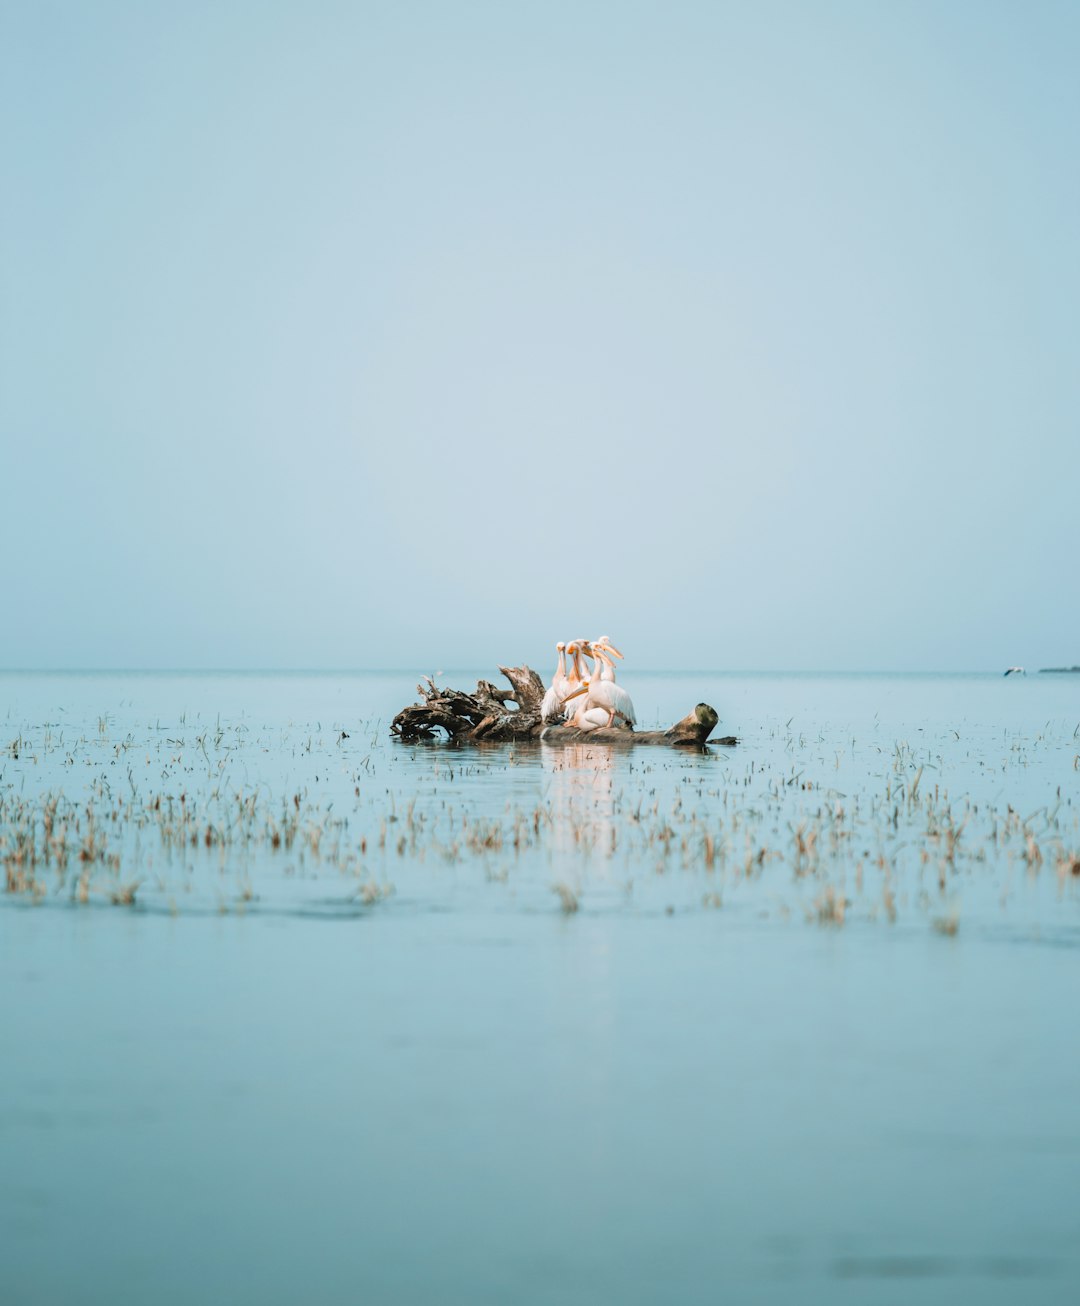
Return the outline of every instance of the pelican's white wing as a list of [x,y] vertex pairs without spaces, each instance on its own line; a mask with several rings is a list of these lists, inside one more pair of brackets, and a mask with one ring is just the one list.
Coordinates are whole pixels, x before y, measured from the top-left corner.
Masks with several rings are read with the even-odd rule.
[[592,708],[580,713],[575,718],[573,724],[582,730],[589,731],[608,726],[609,713],[601,708]]
[[627,690],[613,681],[610,685],[614,702],[614,710],[622,715],[632,725],[636,724],[636,716],[632,699]]
[[576,687],[567,676],[556,674],[550,687],[546,692],[542,701],[541,711],[542,721],[549,724],[563,720],[566,714],[565,701],[568,694]]
[[553,684],[546,692],[542,701],[541,710],[542,721],[549,724],[562,720],[565,714],[562,701],[556,688]]
[[636,717],[631,697],[623,687],[612,681],[596,680],[591,683],[588,699],[589,708],[598,707],[618,714],[632,724],[636,724]]

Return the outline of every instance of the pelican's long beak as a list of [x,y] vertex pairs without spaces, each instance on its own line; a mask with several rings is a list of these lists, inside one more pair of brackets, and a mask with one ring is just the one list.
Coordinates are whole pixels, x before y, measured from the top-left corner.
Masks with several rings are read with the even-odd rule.
[[587,692],[589,688],[589,683],[586,681],[577,689],[568,695],[562,701],[564,704],[572,699],[577,697]]
[[620,659],[624,659],[624,656],[616,647],[609,643],[605,647],[607,651]]

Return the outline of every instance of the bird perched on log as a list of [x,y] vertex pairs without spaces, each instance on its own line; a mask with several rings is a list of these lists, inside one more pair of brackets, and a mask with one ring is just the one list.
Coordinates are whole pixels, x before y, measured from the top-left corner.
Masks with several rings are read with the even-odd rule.
[[594,663],[594,671],[599,669],[599,676],[594,676],[589,688],[587,700],[589,708],[604,708],[610,713],[609,725],[614,725],[617,716],[632,728],[636,723],[636,715],[632,699],[626,689],[616,683],[615,664],[604,646],[599,643],[591,647]]
[[[590,703],[587,697],[591,682],[595,677],[597,662],[590,640],[574,640],[568,647],[568,652],[572,652],[575,680],[563,703],[568,703],[570,699],[580,699],[575,708],[566,707],[566,727],[587,732],[610,725],[611,717],[607,710]],[[594,659],[593,671],[586,677],[581,671],[581,658],[583,654]]]
[[554,723],[564,719],[566,712],[564,704],[566,696],[575,686],[568,680],[565,659],[566,644],[560,641],[556,646],[558,657],[557,666],[550,686],[543,697],[541,708],[541,718],[544,723]]
[[[552,684],[543,699],[541,712],[543,721],[549,724],[563,721],[573,713],[575,709],[567,709],[566,702],[586,683],[581,661],[582,654],[588,643],[584,640],[576,640],[566,644],[561,642],[555,646],[559,652],[559,659]],[[567,667],[566,658],[570,660]]]
[[576,712],[564,723],[569,727],[583,731],[590,731],[608,726],[610,722],[610,716],[605,708],[589,707],[587,699],[582,698]]
[[[617,717],[632,729],[636,722],[636,715],[631,697],[627,691],[616,683],[614,663],[603,643],[599,640],[593,644],[582,640],[584,653],[593,659],[594,665],[590,677],[585,680],[580,688],[573,689],[566,697],[566,703],[584,694],[585,703],[577,708],[570,723],[580,729],[592,729],[601,726],[613,726]],[[601,712],[607,719],[598,718]]]

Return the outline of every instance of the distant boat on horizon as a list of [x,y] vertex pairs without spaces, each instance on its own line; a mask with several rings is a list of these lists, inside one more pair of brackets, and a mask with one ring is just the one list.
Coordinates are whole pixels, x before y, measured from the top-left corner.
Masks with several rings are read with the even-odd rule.
[[1057,667],[1041,668],[1038,674],[1080,674],[1080,666],[1075,665],[1070,667]]

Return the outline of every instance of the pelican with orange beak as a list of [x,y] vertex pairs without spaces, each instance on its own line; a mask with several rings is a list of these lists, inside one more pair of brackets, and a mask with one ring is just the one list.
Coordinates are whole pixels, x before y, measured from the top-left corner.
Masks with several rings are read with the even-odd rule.
[[[590,654],[596,663],[595,649],[599,648],[607,655],[612,655],[622,660],[625,656],[611,643],[609,635],[602,635],[597,639],[589,642],[589,650],[594,650]],[[615,681],[616,677],[614,666],[609,657],[608,661],[600,661],[600,678],[609,681]],[[598,668],[594,664],[594,674]]]
[[594,660],[593,673],[582,685],[567,695],[566,702],[585,694],[584,713],[579,706],[572,723],[579,728],[596,728],[596,725],[578,725],[578,718],[589,718],[590,712],[601,711],[607,713],[606,727],[614,726],[616,717],[632,729],[636,722],[636,715],[631,697],[627,691],[615,681],[614,664],[605,645],[599,641],[592,644],[585,640],[583,651]]
[[[558,723],[573,714],[574,709],[566,709],[566,703],[569,698],[578,696],[587,682],[581,664],[582,653],[587,646],[587,641],[576,640],[566,644],[560,643],[556,646],[559,653],[559,660],[551,686],[545,694],[541,708],[542,720],[546,723]],[[569,667],[565,662],[569,657]]]

